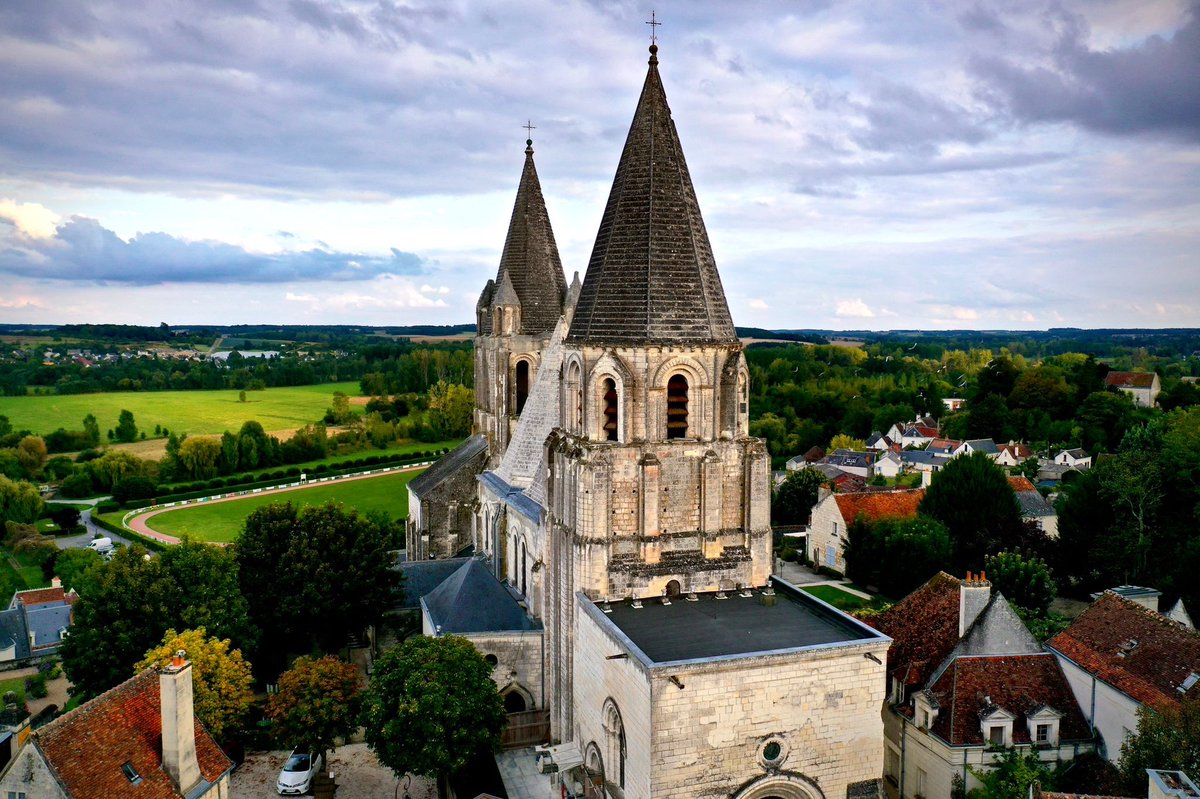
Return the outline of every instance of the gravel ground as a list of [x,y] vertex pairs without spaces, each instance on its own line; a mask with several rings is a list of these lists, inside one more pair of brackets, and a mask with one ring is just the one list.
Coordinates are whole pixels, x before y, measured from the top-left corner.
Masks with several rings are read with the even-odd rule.
[[[397,782],[390,769],[381,766],[365,744],[351,744],[338,748],[331,757],[329,770],[337,782],[336,799],[391,799],[396,796]],[[279,799],[274,785],[288,752],[284,751],[248,753],[245,763],[231,776],[231,793],[233,799]],[[433,782],[419,777],[413,777],[406,791],[412,799],[436,799],[436,787]],[[399,796],[405,795],[405,786],[401,780]]]

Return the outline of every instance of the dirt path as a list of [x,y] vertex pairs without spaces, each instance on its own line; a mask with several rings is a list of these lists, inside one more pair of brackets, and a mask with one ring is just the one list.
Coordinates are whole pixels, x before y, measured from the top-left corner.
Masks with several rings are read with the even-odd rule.
[[299,486],[288,486],[262,490],[258,492],[240,492],[234,496],[225,496],[202,503],[195,501],[170,507],[164,507],[130,518],[127,526],[136,533],[166,544],[179,544],[179,538],[152,530],[146,522],[159,514],[201,504],[206,505],[242,500],[247,498],[279,494],[294,491],[299,491],[334,482],[350,481],[375,478],[385,475],[428,469],[428,465],[417,465],[389,471],[374,470],[370,473],[356,474],[322,482],[311,480]]

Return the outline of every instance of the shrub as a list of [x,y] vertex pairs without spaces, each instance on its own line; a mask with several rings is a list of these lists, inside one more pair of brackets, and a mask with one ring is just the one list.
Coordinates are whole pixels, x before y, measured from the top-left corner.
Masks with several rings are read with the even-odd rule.
[[845,576],[840,572],[832,568],[825,566],[819,566],[816,570],[818,574],[830,577],[836,579],[841,579]]
[[286,470],[286,475],[290,477],[299,476],[301,470],[297,467],[291,467]]
[[120,505],[118,502],[111,500],[105,500],[96,504],[95,509],[96,513],[109,513],[114,512],[120,509]]
[[3,696],[3,701],[5,705],[14,705],[20,703],[20,697],[18,693],[10,690],[5,692]]
[[25,682],[27,694],[34,698],[42,698],[46,697],[48,693],[47,686],[47,678],[45,673],[40,672],[26,678]]

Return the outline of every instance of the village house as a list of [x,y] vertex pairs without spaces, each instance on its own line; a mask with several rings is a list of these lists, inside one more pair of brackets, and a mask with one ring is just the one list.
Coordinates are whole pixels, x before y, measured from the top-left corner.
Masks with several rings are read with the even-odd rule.
[[166,669],[148,669],[29,735],[29,741],[0,776],[0,796],[57,799],[230,799],[229,777],[233,764],[194,716],[192,666],[180,654]]
[[1105,591],[1066,629],[1047,642],[1047,648],[1057,656],[1090,726],[1099,736],[1099,752],[1113,763],[1119,759],[1122,742],[1136,730],[1138,708],[1163,704],[1177,704],[1184,698],[1200,695],[1200,633],[1158,612],[1159,592],[1131,585]]
[[882,453],[895,449],[899,449],[901,447],[892,441],[889,437],[875,430],[866,440],[865,444],[867,449],[875,452]]
[[79,597],[74,590],[64,591],[60,580],[55,576],[50,587],[46,588],[16,591],[6,610],[0,611],[0,662],[23,660],[55,654],[58,650],[71,624],[73,616],[72,607]]
[[938,437],[938,428],[935,421],[926,417],[912,423],[897,423],[890,428],[886,434],[887,438],[904,448],[913,447],[921,447]]
[[871,522],[884,518],[911,518],[916,516],[918,506],[925,493],[924,488],[894,491],[878,491],[862,493],[822,493],[822,497],[813,509],[809,529],[809,556],[814,565],[828,567],[844,573],[846,567],[843,550],[849,525],[860,516]]
[[1002,595],[993,590],[983,574],[960,580],[942,572],[871,622],[894,640],[887,659],[889,695],[884,712],[885,746],[884,784],[890,798],[952,799],[956,778],[968,791],[981,785],[970,769],[985,770],[995,757],[990,746],[1014,747],[1035,753],[1049,765],[1068,760],[1092,749],[1090,729],[1055,657],[1043,650]]
[[896,451],[888,450],[880,455],[877,459],[874,465],[874,474],[880,476],[890,479],[894,479],[900,475],[904,470],[904,463],[900,455]]
[[1074,448],[1070,449],[1065,449],[1057,453],[1053,459],[1053,463],[1060,465],[1066,466],[1079,471],[1085,470],[1091,467],[1093,462],[1092,456],[1084,450],[1080,448]]
[[968,455],[978,452],[982,453],[995,460],[999,454],[999,449],[992,439],[988,438],[963,441],[952,453],[952,457]]
[[1027,444],[1011,441],[1007,444],[998,445],[998,453],[994,461],[999,465],[1006,468],[1015,468],[1034,455],[1032,448]]
[[1116,389],[1129,395],[1137,405],[1144,407],[1153,407],[1161,390],[1161,384],[1158,375],[1153,372],[1122,372],[1114,371],[1108,373],[1105,378],[1105,386]]
[[1051,538],[1058,538],[1057,514],[1053,506],[1037,489],[1028,479],[1022,476],[1008,477],[1009,484],[1013,490],[1021,509],[1021,516],[1023,520],[1033,522]]
[[825,456],[820,462],[836,467],[844,472],[861,478],[865,480],[873,476],[877,454],[873,452],[860,452],[847,449],[837,449]]

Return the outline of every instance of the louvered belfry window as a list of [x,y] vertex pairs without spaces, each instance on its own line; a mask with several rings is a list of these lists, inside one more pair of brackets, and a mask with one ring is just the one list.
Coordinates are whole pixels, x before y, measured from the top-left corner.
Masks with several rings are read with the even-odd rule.
[[604,403],[603,426],[606,441],[618,441],[618,395],[615,381],[611,378],[606,378],[603,383],[603,397]]
[[667,439],[685,438],[688,430],[688,383],[686,377],[681,374],[676,374],[669,379],[667,387]]

